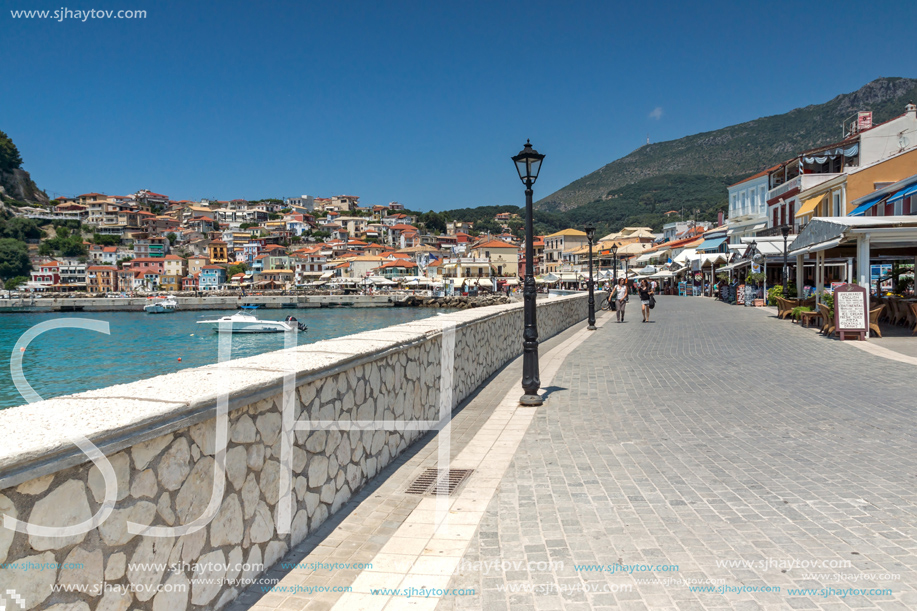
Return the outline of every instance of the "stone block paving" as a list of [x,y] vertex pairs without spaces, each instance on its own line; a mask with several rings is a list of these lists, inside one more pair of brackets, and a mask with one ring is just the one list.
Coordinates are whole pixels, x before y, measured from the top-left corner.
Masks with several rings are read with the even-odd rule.
[[[427,468],[437,467],[438,449],[435,433],[426,434],[387,467],[366,487],[353,496],[339,511],[261,577],[258,583],[249,586],[231,603],[225,607],[225,611],[328,611],[343,597],[339,588],[351,587],[364,570],[352,566],[375,562],[380,551],[390,552],[391,545],[386,545],[402,524],[418,507],[425,497],[405,493],[406,488]],[[522,392],[520,384],[521,361],[519,357],[497,372],[452,414],[450,453],[453,459],[463,450],[487,422],[502,397],[514,388]],[[577,326],[546,340],[541,347],[543,353],[561,344],[581,327]],[[393,574],[391,580],[381,580],[377,587],[398,587]],[[365,608],[376,608],[375,601],[370,600]],[[383,596],[373,597],[384,604]]]
[[[625,324],[608,323],[572,352],[554,379],[554,390],[531,424],[449,587],[474,589],[475,595],[445,597],[436,608],[446,611],[467,609],[537,611],[593,609],[659,610],[740,609],[917,609],[917,370],[913,365],[880,358],[752,308],[730,306],[703,298],[662,297],[653,313],[654,323],[642,324],[636,311]],[[654,569],[609,572],[615,563]],[[577,570],[576,565],[605,565],[605,570]]]

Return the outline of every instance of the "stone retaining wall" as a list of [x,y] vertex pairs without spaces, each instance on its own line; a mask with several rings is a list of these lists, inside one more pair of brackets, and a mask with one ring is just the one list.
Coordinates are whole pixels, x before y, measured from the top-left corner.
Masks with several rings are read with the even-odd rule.
[[[238,595],[242,580],[254,579],[312,532],[409,445],[426,432],[392,425],[438,419],[443,365],[452,360],[451,410],[487,378],[521,351],[522,305],[510,304],[451,314],[338,339],[325,341],[0,411],[4,443],[0,450],[0,514],[42,526],[66,526],[82,523],[105,507],[106,489],[102,471],[68,440],[68,436],[85,436],[100,448],[112,466],[117,485],[113,511],[103,523],[87,532],[56,537],[36,531],[16,532],[0,527],[0,593],[11,589],[24,599],[25,608],[77,611],[219,609]],[[585,295],[548,299],[538,304],[539,331],[543,340],[586,318]],[[300,421],[384,421],[389,430],[293,430],[289,415]],[[129,521],[145,527],[180,527],[206,514],[212,495],[215,517],[193,533],[130,533]],[[220,396],[228,406],[227,440],[223,452],[217,426]],[[290,533],[277,532],[284,519],[283,507],[289,508]],[[290,457],[292,474],[285,476],[282,457]],[[451,342],[454,327],[454,354],[442,348]],[[72,591],[51,592],[54,586],[68,586]]]

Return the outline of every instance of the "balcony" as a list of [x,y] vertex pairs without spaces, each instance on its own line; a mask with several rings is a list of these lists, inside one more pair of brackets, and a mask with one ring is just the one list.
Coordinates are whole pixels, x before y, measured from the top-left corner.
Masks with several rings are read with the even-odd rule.
[[799,189],[802,183],[802,176],[798,176],[792,179],[791,179],[780,185],[779,185],[768,191],[767,197],[767,201],[780,197],[794,188]]
[[824,173],[820,174],[803,174],[775,187],[768,192],[766,201],[770,201],[780,197],[794,189],[804,191],[813,187],[842,175],[842,173]]
[[[767,228],[756,232],[756,236],[764,237],[771,236],[782,236],[781,226],[777,226],[775,227]],[[789,235],[797,235],[806,225],[806,223],[796,223],[788,226],[790,227]]]

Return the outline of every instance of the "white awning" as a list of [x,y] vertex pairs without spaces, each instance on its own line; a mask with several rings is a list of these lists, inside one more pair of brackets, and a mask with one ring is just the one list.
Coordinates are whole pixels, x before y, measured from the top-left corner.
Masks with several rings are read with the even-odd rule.
[[799,250],[795,250],[792,254],[795,256],[799,255],[827,250],[838,246],[843,238],[837,238],[832,240],[812,245]]
[[697,258],[696,253],[696,249],[690,248],[686,248],[674,258],[674,262],[681,264],[683,264],[693,259],[693,258]]
[[643,254],[636,258],[635,263],[646,263],[657,256],[656,252],[649,253]]

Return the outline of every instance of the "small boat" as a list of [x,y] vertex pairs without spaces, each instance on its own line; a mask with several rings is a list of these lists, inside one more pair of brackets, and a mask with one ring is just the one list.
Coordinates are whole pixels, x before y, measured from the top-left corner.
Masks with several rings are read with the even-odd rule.
[[261,320],[250,314],[243,312],[239,312],[212,320],[198,321],[198,324],[207,324],[212,325],[215,333],[225,329],[233,333],[278,333],[294,331],[305,331],[308,327],[291,316],[283,321],[273,321]]
[[144,306],[144,311],[148,313],[169,313],[177,311],[179,308],[179,304],[173,296],[170,296],[161,301]]

